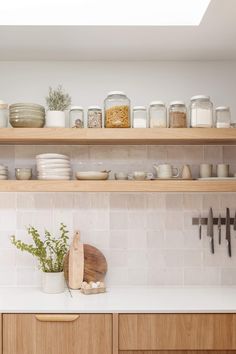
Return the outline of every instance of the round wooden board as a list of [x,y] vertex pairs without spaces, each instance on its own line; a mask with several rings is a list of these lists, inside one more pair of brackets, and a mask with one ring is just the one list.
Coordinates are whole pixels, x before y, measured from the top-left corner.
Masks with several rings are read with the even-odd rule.
[[[95,282],[100,281],[104,281],[105,276],[107,272],[107,262],[105,257],[102,252],[95,247],[92,246],[87,244],[84,244],[84,277],[83,281],[89,282],[91,281]],[[64,272],[66,281],[68,282],[68,278],[69,268],[68,269],[69,261],[69,252],[68,252],[65,258],[64,263]]]

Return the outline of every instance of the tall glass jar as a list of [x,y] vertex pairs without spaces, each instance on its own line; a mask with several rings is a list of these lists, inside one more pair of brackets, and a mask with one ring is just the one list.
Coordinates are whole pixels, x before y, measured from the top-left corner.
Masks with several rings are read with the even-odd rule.
[[169,124],[170,128],[186,128],[187,126],[187,109],[185,103],[181,101],[174,101],[170,103],[169,112]]
[[88,107],[87,125],[88,128],[102,128],[102,111],[101,107],[97,106],[92,106]]
[[211,101],[209,96],[201,95],[196,95],[198,96],[194,96],[191,98],[190,109],[190,113],[191,127],[213,127],[214,124],[213,119],[213,105]]
[[3,128],[8,126],[8,104],[7,104],[4,102],[0,100],[0,128]]
[[147,114],[146,107],[144,106],[134,106],[133,109],[133,122],[132,127],[135,128],[147,128]]
[[167,111],[164,102],[160,101],[154,101],[150,103],[149,110],[149,124],[150,128],[167,128]]
[[231,124],[231,116],[230,109],[229,107],[221,106],[219,107],[217,107],[215,111],[216,111],[216,127],[219,128],[230,128]]
[[69,123],[71,128],[83,128],[84,126],[84,112],[83,107],[79,106],[72,106],[69,112]]
[[113,91],[109,93],[108,94],[108,95],[104,102],[105,120],[105,127],[108,128],[130,128],[131,124],[130,123],[130,101],[129,99],[124,92],[118,91]]

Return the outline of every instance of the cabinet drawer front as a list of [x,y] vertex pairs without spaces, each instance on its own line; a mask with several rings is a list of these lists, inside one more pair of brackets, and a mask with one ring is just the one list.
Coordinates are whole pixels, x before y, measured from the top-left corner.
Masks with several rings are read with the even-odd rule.
[[112,315],[106,314],[76,314],[72,315],[67,314],[55,315],[41,314],[37,315],[33,314],[5,314],[3,317],[3,353],[6,354],[76,354],[80,353],[87,354],[112,354]]
[[119,315],[119,349],[122,350],[207,350],[229,350],[236,349],[236,315],[232,314],[136,314]]

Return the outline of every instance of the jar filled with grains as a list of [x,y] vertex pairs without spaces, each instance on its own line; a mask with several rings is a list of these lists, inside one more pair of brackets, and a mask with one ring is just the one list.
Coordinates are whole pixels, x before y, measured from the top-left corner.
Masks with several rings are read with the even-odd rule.
[[169,124],[170,128],[186,128],[187,126],[187,109],[185,103],[181,101],[174,101],[170,103],[169,112]]
[[160,101],[154,101],[150,103],[149,110],[149,124],[150,128],[167,128],[167,111],[164,102]]
[[97,106],[91,106],[87,108],[89,109],[88,110],[87,123],[88,128],[102,128],[102,111],[101,107]]
[[109,93],[108,94],[108,95],[104,102],[105,120],[105,128],[130,128],[131,124],[130,123],[130,101],[129,99],[124,92],[118,91],[113,91]]
[[83,107],[79,106],[72,106],[69,112],[69,123],[71,128],[83,128],[84,126],[84,112]]
[[134,106],[133,109],[133,122],[132,127],[135,128],[147,128],[147,112],[145,106]]

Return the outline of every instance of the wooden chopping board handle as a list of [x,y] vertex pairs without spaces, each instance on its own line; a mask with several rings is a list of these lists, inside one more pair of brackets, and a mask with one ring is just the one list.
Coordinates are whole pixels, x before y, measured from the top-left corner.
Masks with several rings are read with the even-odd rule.
[[83,281],[84,275],[84,247],[82,243],[80,241],[80,235],[79,231],[77,231],[74,236],[73,240],[70,247],[69,254],[69,276],[68,283],[70,288],[73,289],[77,289],[81,288],[81,285]]

